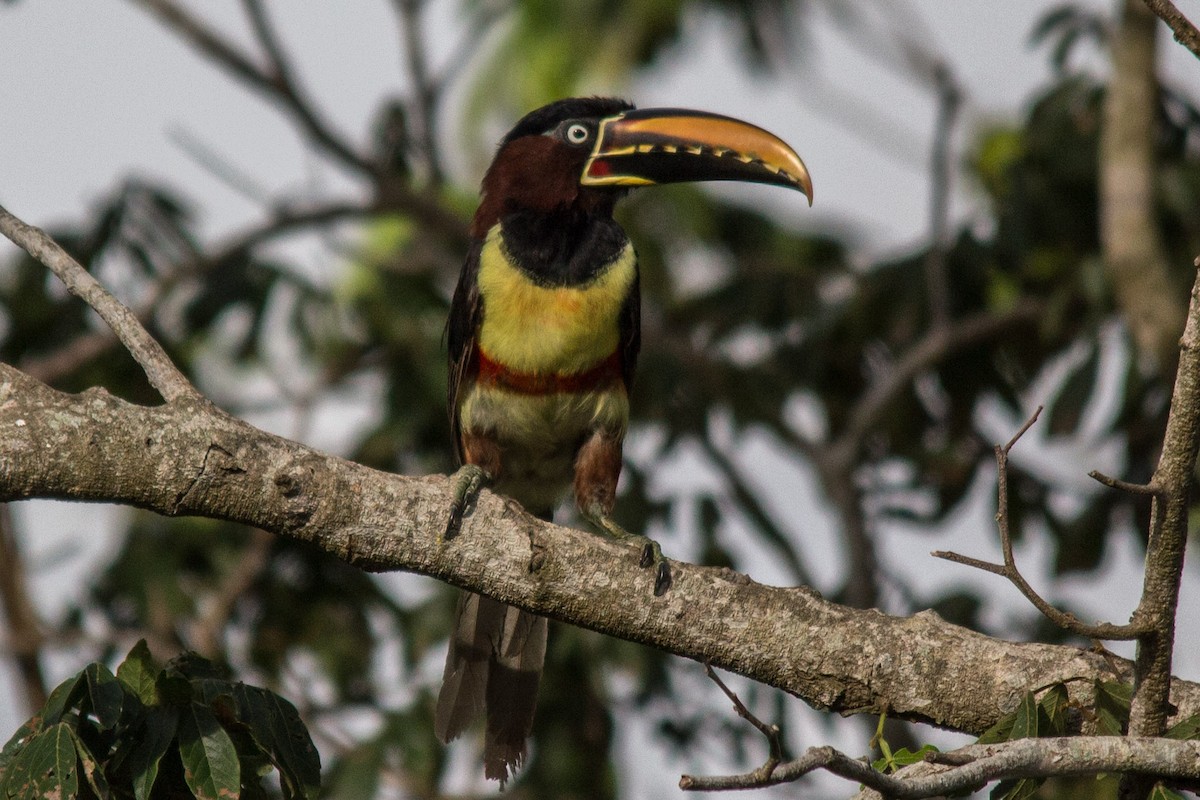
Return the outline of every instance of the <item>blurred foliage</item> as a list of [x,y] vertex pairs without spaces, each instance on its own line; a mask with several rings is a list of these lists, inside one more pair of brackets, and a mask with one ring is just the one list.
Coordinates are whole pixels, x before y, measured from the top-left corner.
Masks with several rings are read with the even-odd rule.
[[55,798],[59,800],[125,798],[143,800],[188,797],[204,800],[241,797],[251,800],[273,796],[262,780],[274,771],[283,799],[314,800],[320,788],[320,758],[295,708],[285,699],[269,691],[236,682],[205,660],[186,652],[160,669],[143,640],[138,643],[113,675],[103,664],[93,663],[54,689],[42,710],[18,730],[0,752],[0,798]]
[[[1035,32],[1058,70],[1018,120],[974,133],[963,169],[985,205],[981,217],[956,232],[943,251],[929,244],[864,265],[844,237],[792,231],[752,208],[683,185],[637,193],[618,212],[642,259],[645,333],[633,401],[635,431],[652,455],[627,466],[617,513],[635,531],[693,524],[697,538],[693,552],[664,536],[669,554],[739,568],[743,550],[730,546],[731,523],[765,546],[801,583],[809,573],[793,519],[735,455],[745,437],[763,434],[790,458],[812,465],[828,496],[839,481],[855,487],[868,534],[893,521],[931,528],[959,509],[972,483],[992,469],[991,443],[980,431],[981,408],[1024,421],[1031,385],[1056,374],[1041,433],[1046,443],[1118,444],[1122,478],[1145,481],[1153,467],[1166,413],[1167,383],[1132,361],[1104,369],[1102,354],[1115,323],[1114,299],[1098,250],[1096,164],[1104,83],[1070,70],[1072,47],[1100,34],[1093,17],[1065,6],[1050,13]],[[189,197],[154,179],[130,179],[97,202],[88,218],[50,232],[144,318],[175,359],[230,411],[251,416],[362,393],[373,405],[369,423],[343,448],[346,455],[379,468],[420,474],[451,469],[442,336],[448,299],[464,250],[463,238],[400,215],[377,222],[329,260],[344,267],[328,287],[317,285],[281,250],[250,242],[215,253],[202,241]],[[195,625],[232,586],[238,590],[219,635],[221,667],[290,695],[326,754],[325,796],[363,798],[388,790],[432,798],[447,779],[448,753],[432,737],[432,700],[454,600],[442,585],[402,591],[293,542],[275,542],[245,587],[238,569],[253,547],[250,532],[220,521],[162,519],[135,512],[125,536],[67,626],[191,646]],[[619,81],[686,42],[688,14],[717,13],[730,20],[749,69],[771,70],[765,33],[794,45],[809,35],[809,3],[657,0],[560,4],[531,0],[501,5],[504,25],[474,86],[466,115],[484,132],[553,97]],[[614,763],[615,695],[627,712],[650,715],[660,739],[678,753],[715,738],[743,754],[742,732],[691,702],[669,660],[653,651],[564,626],[554,626],[531,760],[509,792],[518,797],[616,797],[622,782]],[[73,362],[78,342],[98,330],[98,322],[34,261],[19,256],[0,266],[0,359],[51,373],[55,386],[72,392],[97,384],[137,402],[157,402],[133,360],[114,346]],[[1010,467],[1012,529],[1048,536],[1059,572],[1096,569],[1114,532],[1145,527],[1146,507],[1113,492],[1082,490],[1019,456]],[[1165,86],[1160,100],[1158,213],[1185,302],[1192,255],[1200,250],[1200,114],[1191,95]],[[829,468],[831,450],[854,432],[863,399],[932,334],[926,266],[944,258],[953,320],[996,317],[1033,302],[1038,312],[928,363],[863,430],[844,472]],[[654,491],[660,464],[696,445],[725,487],[679,498]],[[962,589],[919,600],[952,620],[979,627],[980,598]],[[450,214],[469,214],[472,186],[427,197]],[[403,116],[387,98],[381,116],[393,139],[403,139]],[[494,23],[495,3],[470,2],[465,13],[477,25]],[[1115,410],[1098,424],[1091,412],[1104,392],[1118,397]],[[401,157],[379,162],[397,182],[413,181]],[[297,347],[295,363],[277,353],[280,339]],[[763,695],[782,719],[784,697]],[[275,389],[265,408],[258,385]]]

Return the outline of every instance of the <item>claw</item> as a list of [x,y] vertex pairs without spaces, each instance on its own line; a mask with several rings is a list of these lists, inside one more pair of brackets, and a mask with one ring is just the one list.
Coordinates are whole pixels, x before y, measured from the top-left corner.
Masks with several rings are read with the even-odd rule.
[[654,594],[657,598],[663,596],[672,585],[672,577],[669,564],[665,559],[658,562],[656,573],[654,589]]
[[643,535],[630,533],[618,525],[603,511],[592,509],[584,512],[585,516],[594,524],[616,540],[623,541],[632,541],[641,544],[639,559],[639,566],[643,568],[655,567],[654,596],[662,596],[671,587],[672,579],[669,564],[663,555],[659,544],[652,539]]
[[466,511],[475,501],[481,488],[489,479],[487,473],[479,466],[472,464],[466,464],[451,476],[453,498],[451,503],[449,516],[442,540],[447,541],[453,538],[459,533],[463,516]]
[[655,561],[655,556],[654,547],[652,542],[647,541],[642,550],[639,566],[643,568],[647,568],[653,565]]

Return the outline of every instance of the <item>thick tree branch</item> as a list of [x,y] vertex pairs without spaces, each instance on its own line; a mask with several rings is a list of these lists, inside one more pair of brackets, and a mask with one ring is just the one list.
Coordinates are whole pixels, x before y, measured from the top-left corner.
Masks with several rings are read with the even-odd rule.
[[[816,708],[846,713],[881,711],[978,735],[1014,706],[1027,687],[1069,680],[1074,701],[1090,706],[1090,679],[1113,677],[1103,657],[1070,647],[1004,642],[949,624],[929,611],[907,619],[834,605],[808,589],[766,587],[727,570],[673,563],[674,586],[663,598],[652,597],[652,574],[638,566],[635,551],[599,536],[537,521],[512,504],[486,491],[456,539],[439,542],[451,496],[445,477],[403,477],[375,471],[260,431],[201,400],[185,398],[154,408],[131,405],[97,389],[76,396],[59,393],[6,365],[0,365],[0,501],[43,496],[130,504],[168,515],[196,515],[232,520],[305,541],[366,569],[415,571],[541,614],[723,668],[790,692]],[[1172,696],[1182,716],[1200,711],[1200,685],[1175,681]],[[1116,661],[1127,677],[1132,666]]]
[[1155,63],[1157,20],[1140,0],[1123,0],[1120,24],[1114,36],[1112,48],[1113,74],[1105,99],[1099,151],[1100,230],[1103,256],[1120,306],[1140,356],[1154,364],[1161,375],[1171,375],[1177,355],[1177,339],[1184,322],[1185,306],[1180,301],[1180,288],[1172,278],[1156,216],[1155,201],[1157,168],[1155,155],[1159,92]]
[[1170,679],[1179,591],[1189,527],[1192,483],[1200,444],[1200,273],[1198,269],[1185,328],[1180,343],[1180,358],[1160,460],[1150,481],[1161,492],[1153,498],[1142,595],[1132,621],[1148,630],[1139,640],[1135,663],[1135,686],[1131,709],[1129,730],[1132,735],[1157,736],[1165,729],[1169,703]]
[[25,223],[0,206],[0,232],[55,273],[71,293],[81,298],[96,311],[142,368],[152,386],[168,401],[186,398],[200,400],[201,395],[175,366],[157,341],[150,336],[133,312],[119,302],[85,269],[43,231]]

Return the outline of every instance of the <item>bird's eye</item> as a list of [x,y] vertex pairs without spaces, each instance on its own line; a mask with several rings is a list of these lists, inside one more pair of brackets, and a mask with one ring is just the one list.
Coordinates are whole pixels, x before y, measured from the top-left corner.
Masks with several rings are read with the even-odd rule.
[[582,144],[587,141],[590,136],[590,131],[586,125],[579,123],[573,123],[566,128],[565,135],[568,142],[572,144]]

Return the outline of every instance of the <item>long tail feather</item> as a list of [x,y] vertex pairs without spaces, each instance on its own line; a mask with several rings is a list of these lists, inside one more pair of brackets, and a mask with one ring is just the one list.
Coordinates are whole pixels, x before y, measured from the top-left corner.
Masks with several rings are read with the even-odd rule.
[[435,733],[441,741],[448,742],[460,735],[482,712],[486,711],[486,731],[484,749],[485,775],[503,783],[525,760],[527,739],[531,731],[546,647],[547,620],[475,594],[463,593],[460,597],[457,616],[435,714]]

